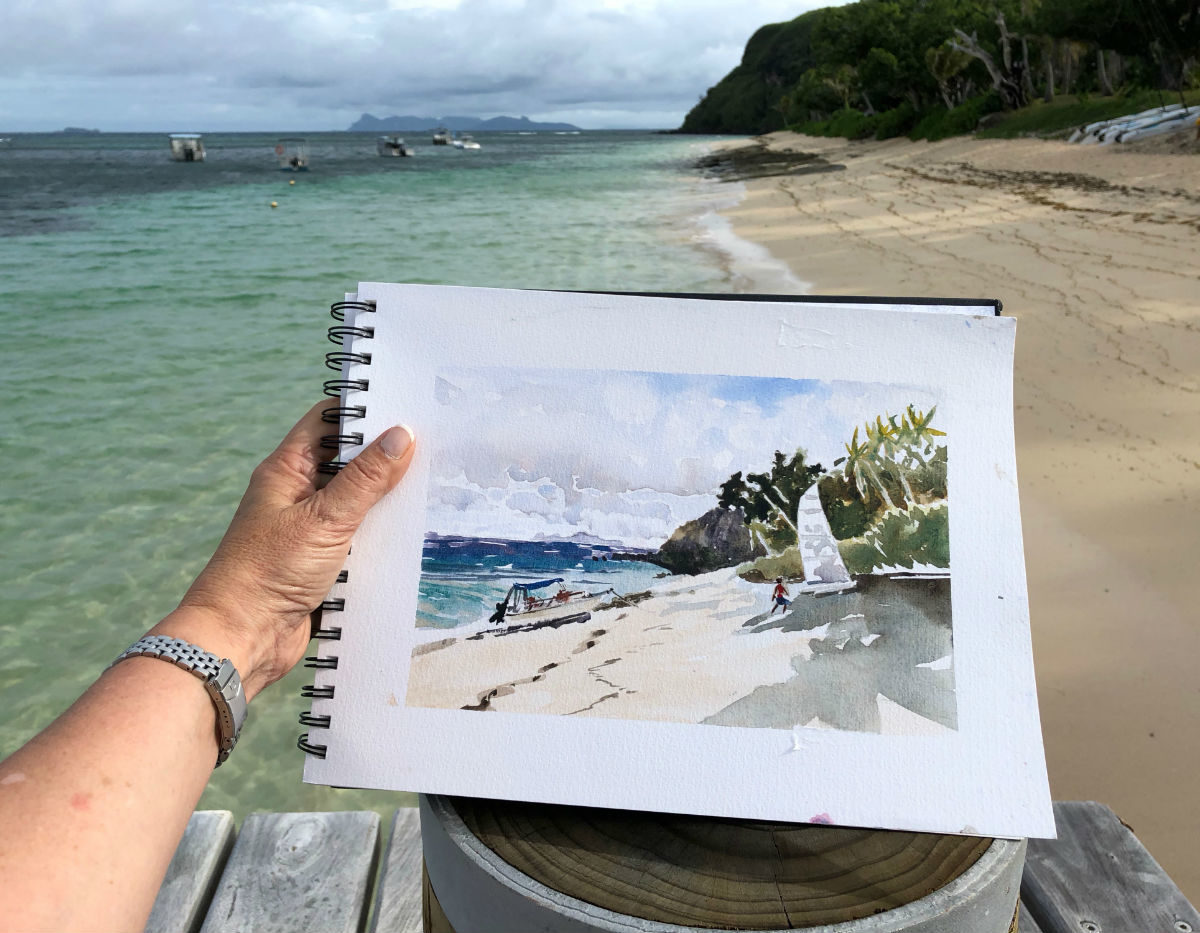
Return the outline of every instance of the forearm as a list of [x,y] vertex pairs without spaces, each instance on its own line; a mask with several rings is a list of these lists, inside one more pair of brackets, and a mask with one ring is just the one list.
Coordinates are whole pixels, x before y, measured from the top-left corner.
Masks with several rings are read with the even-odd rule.
[[[0,765],[0,931],[142,930],[172,855],[217,760],[217,713],[203,682],[191,673],[157,658],[132,656],[109,670],[62,717]],[[401,479],[413,459],[412,433],[400,426],[383,433],[327,485],[316,488],[324,434],[323,403],[313,407],[255,472],[225,538],[178,608],[150,632],[182,639],[234,664],[248,700],[297,664],[309,642],[310,614],[328,592],[342,566],[353,534],[368,510]]]
[[201,681],[190,673],[157,659],[135,656],[108,670],[59,720],[0,765],[0,878],[0,930],[141,930],[175,848],[213,768],[217,753],[214,706]]

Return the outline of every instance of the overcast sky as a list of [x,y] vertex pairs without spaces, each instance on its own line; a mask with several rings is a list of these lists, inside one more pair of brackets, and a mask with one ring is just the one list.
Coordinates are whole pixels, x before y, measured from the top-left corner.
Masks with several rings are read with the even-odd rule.
[[535,540],[540,536],[567,538],[580,531],[633,546],[656,547],[679,525],[714,507],[717,487],[734,472],[769,470],[774,452],[806,448],[810,460],[830,469],[857,425],[884,413],[899,413],[910,403],[925,411],[938,401],[919,388],[878,384],[676,374],[570,370],[470,369],[448,371],[438,381],[438,430],[433,440],[426,530],[443,534]]
[[586,128],[675,128],[701,94],[739,62],[747,38],[762,24],[787,20],[830,0],[313,0],[0,0],[0,131],[54,130],[71,125],[118,131],[345,129],[361,114],[516,116],[571,122]]

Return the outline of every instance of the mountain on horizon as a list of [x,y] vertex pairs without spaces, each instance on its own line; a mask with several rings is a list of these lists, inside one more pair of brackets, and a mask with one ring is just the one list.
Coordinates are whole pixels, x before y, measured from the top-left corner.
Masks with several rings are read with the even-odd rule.
[[365,112],[357,121],[348,128],[347,132],[416,132],[431,131],[442,126],[454,131],[580,131],[579,127],[567,123],[530,121],[527,117],[499,116],[487,119],[469,116],[450,116],[439,118],[409,115],[380,118]]

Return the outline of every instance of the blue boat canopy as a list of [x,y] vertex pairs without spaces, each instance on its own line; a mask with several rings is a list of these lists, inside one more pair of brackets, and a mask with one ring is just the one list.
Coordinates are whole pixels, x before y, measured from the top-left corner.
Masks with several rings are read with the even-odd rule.
[[543,588],[558,583],[562,583],[565,578],[556,578],[542,581],[526,583],[517,583],[513,584],[513,588],[528,591]]

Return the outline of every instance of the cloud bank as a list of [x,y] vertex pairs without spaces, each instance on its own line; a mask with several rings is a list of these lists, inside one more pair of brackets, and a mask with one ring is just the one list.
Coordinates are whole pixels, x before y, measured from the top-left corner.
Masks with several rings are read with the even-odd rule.
[[0,5],[0,129],[53,129],[69,123],[111,130],[216,129],[343,129],[362,112],[490,116],[506,114],[572,122],[587,127],[675,127],[696,99],[739,61],[747,38],[764,23],[788,19],[822,4],[819,0],[750,0],[735,5],[716,0],[336,0],[244,2],[232,0],[43,0]]
[[540,536],[567,537],[580,531],[633,546],[656,547],[680,524],[714,507],[718,486],[734,472],[768,469],[774,452],[806,448],[810,459],[831,468],[856,425],[883,412],[900,412],[909,402],[925,409],[938,401],[922,389],[873,384],[623,372],[473,369],[448,371],[438,380],[439,424],[433,443],[426,529],[437,533],[533,540]]

